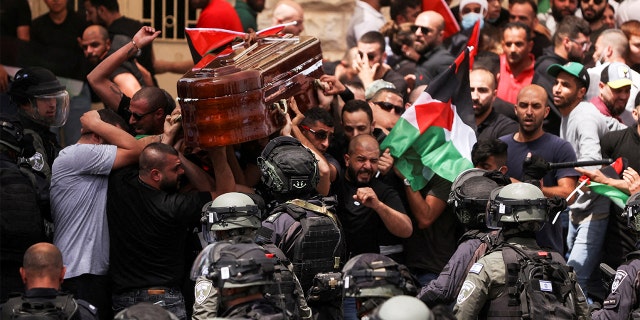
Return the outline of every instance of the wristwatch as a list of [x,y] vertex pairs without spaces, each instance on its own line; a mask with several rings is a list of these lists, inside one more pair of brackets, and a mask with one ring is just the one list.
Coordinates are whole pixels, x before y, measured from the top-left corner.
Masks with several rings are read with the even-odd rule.
[[403,182],[405,186],[411,186],[411,184],[409,180],[405,178],[403,181]]

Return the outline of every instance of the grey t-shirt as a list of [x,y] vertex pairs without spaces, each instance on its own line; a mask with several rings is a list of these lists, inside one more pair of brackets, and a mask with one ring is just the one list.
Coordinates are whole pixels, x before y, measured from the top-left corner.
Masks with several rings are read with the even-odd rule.
[[109,244],[108,229],[106,217],[106,205],[108,177],[115,160],[117,147],[113,145],[76,144],[64,148],[54,162],[52,168],[52,177],[50,193],[52,214],[54,222],[54,244],[62,251],[63,261],[67,268],[65,278],[71,278],[85,274],[104,275],[108,272],[109,258]]
[[[600,139],[606,133],[610,131],[610,127],[605,116],[600,113],[592,103],[581,101],[571,112],[568,116],[563,116],[560,129],[560,137],[570,143],[575,150],[578,161],[601,160]],[[570,207],[571,211],[571,219],[573,223],[579,223],[585,219],[599,220],[608,216],[609,210],[609,201],[606,197],[599,195],[592,191],[587,191],[578,197]],[[590,166],[585,168],[591,170],[598,169],[598,166]]]

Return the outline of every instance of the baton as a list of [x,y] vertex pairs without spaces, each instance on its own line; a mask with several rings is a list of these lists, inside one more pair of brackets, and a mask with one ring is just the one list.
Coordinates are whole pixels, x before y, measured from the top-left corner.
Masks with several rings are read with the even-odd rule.
[[615,161],[609,158],[605,159],[597,160],[590,160],[570,162],[548,163],[547,165],[547,169],[551,170],[553,169],[570,168],[587,166],[598,165],[608,165]]

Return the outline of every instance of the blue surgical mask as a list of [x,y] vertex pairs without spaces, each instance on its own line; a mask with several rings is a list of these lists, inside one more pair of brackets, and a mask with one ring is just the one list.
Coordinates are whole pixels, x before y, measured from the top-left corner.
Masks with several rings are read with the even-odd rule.
[[463,29],[469,29],[473,27],[476,22],[476,21],[480,20],[480,26],[481,30],[484,25],[484,21],[483,16],[479,13],[472,12],[465,14],[462,18],[461,24]]

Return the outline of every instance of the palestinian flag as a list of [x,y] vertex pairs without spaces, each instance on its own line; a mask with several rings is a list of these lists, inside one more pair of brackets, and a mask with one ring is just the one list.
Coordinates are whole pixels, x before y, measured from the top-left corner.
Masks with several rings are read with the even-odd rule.
[[457,20],[453,14],[449,6],[445,0],[422,0],[422,11],[434,11],[440,14],[444,18],[445,24],[444,34],[443,38],[446,39],[453,35],[457,33],[461,30]]
[[[615,204],[620,208],[624,208],[629,196],[621,190],[611,186],[605,184],[594,182],[589,182],[588,187],[594,192],[607,197]],[[600,170],[605,176],[616,179],[621,179],[621,175],[624,170],[627,166],[627,159],[620,157],[615,160],[611,165],[601,168]]]
[[[194,69],[198,69],[206,65],[218,56],[221,56],[232,53],[232,49],[230,45],[236,38],[246,38],[250,35],[247,33],[215,28],[185,28],[186,37],[195,65]],[[275,36],[287,26],[295,24],[297,22],[289,22],[264,29],[257,32],[255,36]],[[210,55],[201,64],[200,62],[206,55]]]
[[[467,43],[467,47],[478,48],[480,35],[480,26],[481,20],[477,20],[475,24],[474,25],[472,32],[469,38]],[[472,69],[474,63],[475,57],[477,53],[477,48],[476,50],[472,50],[472,52],[470,52],[469,65]]]
[[411,107],[407,109],[382,144],[381,149],[389,148],[392,156],[397,159],[395,165],[404,176],[411,182],[412,189],[419,190],[423,188],[434,173],[450,181],[454,180],[460,172],[473,167],[471,160],[471,150],[476,141],[475,128],[475,122],[469,86],[469,59],[470,51],[468,47],[445,72],[436,77]]

